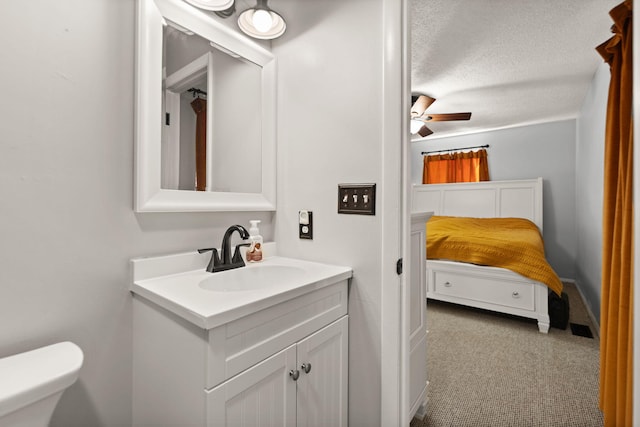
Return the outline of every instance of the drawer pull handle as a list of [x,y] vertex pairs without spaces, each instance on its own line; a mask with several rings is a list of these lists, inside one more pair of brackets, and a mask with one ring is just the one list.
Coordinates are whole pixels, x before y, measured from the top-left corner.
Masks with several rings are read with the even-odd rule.
[[451,287],[453,286],[452,283],[451,283],[447,281],[448,282],[444,282],[444,286],[447,287]]
[[290,370],[289,374],[295,382],[296,381],[297,381],[299,377],[300,372],[297,370]]
[[519,292],[515,291],[512,293],[512,297],[515,298],[519,298],[520,296]]
[[311,371],[311,364],[309,363],[304,363],[301,365],[301,369],[307,374]]

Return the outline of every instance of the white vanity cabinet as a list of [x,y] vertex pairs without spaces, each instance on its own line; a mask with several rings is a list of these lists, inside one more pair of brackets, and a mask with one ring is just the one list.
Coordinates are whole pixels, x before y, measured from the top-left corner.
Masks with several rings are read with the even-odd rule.
[[342,279],[335,283],[321,287],[207,329],[201,327],[135,293],[133,300],[133,425],[174,426],[274,426],[347,426],[348,332],[347,295],[348,280]]
[[207,418],[209,426],[315,426],[347,426],[346,394],[347,390],[347,342],[348,326],[347,315],[335,322],[297,343],[281,351],[211,390],[207,392]]

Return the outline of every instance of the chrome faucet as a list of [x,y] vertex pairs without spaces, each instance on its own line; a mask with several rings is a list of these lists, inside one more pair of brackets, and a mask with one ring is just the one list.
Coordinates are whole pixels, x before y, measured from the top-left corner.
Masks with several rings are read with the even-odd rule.
[[206,270],[209,272],[217,272],[246,266],[239,249],[242,246],[249,246],[249,243],[244,243],[236,245],[235,250],[232,255],[231,244],[231,236],[236,230],[244,241],[249,238],[249,233],[242,225],[233,225],[227,229],[224,235],[221,248],[221,254],[219,255],[216,248],[207,248],[198,250],[199,253],[203,253],[208,251],[212,251],[212,256]]

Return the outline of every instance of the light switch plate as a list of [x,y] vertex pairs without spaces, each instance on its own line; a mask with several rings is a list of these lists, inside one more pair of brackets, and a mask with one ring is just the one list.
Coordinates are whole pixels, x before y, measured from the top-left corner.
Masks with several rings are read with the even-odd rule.
[[375,215],[375,206],[376,184],[338,184],[338,213],[349,214],[371,215]]

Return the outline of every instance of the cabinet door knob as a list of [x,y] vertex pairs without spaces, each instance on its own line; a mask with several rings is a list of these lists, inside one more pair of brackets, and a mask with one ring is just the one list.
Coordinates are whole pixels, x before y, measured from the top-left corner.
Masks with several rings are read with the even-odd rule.
[[299,377],[300,372],[297,370],[290,370],[289,374],[295,382],[296,381],[297,381]]
[[447,287],[451,287],[452,285],[451,283],[447,281],[447,282],[444,283],[444,286]]
[[307,374],[311,371],[311,364],[309,363],[304,363],[301,365],[301,369]]
[[519,292],[515,291],[512,293],[512,297],[515,298],[519,298]]

